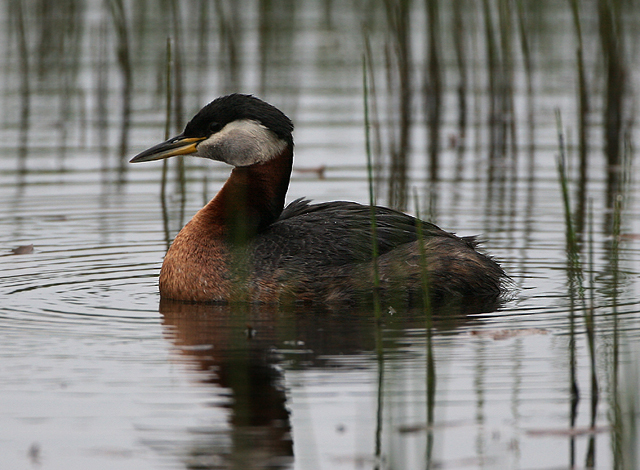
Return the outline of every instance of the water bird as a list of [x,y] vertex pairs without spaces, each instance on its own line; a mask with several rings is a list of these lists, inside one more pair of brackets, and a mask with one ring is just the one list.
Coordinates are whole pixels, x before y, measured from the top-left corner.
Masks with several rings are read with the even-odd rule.
[[[456,299],[462,302],[480,299],[498,300],[505,274],[497,262],[479,251],[475,237],[459,237],[430,223],[392,209],[343,201],[313,203],[303,198],[284,206],[293,165],[293,123],[279,109],[251,95],[231,94],[216,99],[201,109],[186,126],[181,134],[146,150],[131,159],[132,163],[163,159],[179,155],[192,155],[226,163],[234,167],[227,181],[211,201],[196,213],[175,238],[166,255],[160,272],[159,289],[162,298],[193,302],[225,302],[239,300],[266,302],[298,301],[319,303],[371,301],[376,261],[379,281],[378,291],[383,299],[395,299],[412,304],[423,300],[423,277],[427,273],[429,296],[432,301]],[[375,262],[373,252],[372,213],[375,217],[377,256]]]

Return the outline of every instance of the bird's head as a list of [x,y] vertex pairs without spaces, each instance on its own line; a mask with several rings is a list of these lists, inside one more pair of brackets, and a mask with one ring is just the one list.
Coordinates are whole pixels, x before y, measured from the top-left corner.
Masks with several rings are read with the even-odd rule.
[[241,167],[265,162],[279,155],[288,147],[293,148],[293,124],[287,116],[275,107],[251,95],[231,94],[216,99],[200,110],[186,126],[183,133],[142,152],[131,159],[131,163],[143,162],[162,159],[178,155],[192,155],[224,162],[237,167]]

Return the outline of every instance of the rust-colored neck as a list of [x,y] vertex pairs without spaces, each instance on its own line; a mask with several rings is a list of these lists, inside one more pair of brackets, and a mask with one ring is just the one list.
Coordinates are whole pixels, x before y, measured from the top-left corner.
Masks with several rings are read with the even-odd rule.
[[215,197],[198,213],[198,217],[207,225],[211,232],[224,237],[226,241],[233,243],[243,243],[265,229],[279,217],[283,209],[293,164],[293,149],[288,146],[280,155],[266,162],[244,167],[238,167],[234,168],[228,180]]

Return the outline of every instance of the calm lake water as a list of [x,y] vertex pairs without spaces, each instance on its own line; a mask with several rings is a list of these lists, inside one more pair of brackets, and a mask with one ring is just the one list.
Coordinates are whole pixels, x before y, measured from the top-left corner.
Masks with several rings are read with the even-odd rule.
[[[189,2],[65,0],[61,2],[3,0],[1,9],[0,232],[0,469],[122,469],[179,468],[380,469],[471,468],[486,469],[637,468],[640,355],[640,186],[636,173],[639,9],[631,3],[580,2],[578,35],[572,2],[352,2]],[[514,291],[498,312],[457,316],[437,311],[430,326],[423,311],[386,308],[379,326],[371,310],[239,305],[221,307],[160,302],[156,280],[168,244],[185,222],[219,189],[230,171],[225,165],[188,159],[169,162],[165,197],[161,199],[162,162],[128,166],[128,158],[165,138],[168,74],[172,101],[169,134],[174,134],[206,102],[231,91],[253,93],[281,108],[295,121],[296,161],[287,201],[305,196],[316,201],[342,199],[368,203],[364,115],[363,58],[368,60],[369,114],[378,203],[420,213],[458,235],[478,235],[513,279]],[[567,226],[557,161],[565,153],[570,204],[579,244],[576,256],[568,255]],[[171,69],[167,69],[167,36],[171,36]]]

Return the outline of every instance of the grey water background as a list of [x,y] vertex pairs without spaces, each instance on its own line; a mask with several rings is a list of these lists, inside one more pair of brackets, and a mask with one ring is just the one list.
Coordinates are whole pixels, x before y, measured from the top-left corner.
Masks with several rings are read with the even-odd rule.
[[[283,468],[307,469],[518,468],[638,468],[638,411],[640,223],[636,172],[639,9],[634,1],[471,1],[195,1],[2,0],[1,4],[0,234],[0,469]],[[281,108],[297,124],[295,168],[287,199],[368,201],[364,115],[363,62],[366,68],[376,201],[421,215],[460,235],[478,235],[512,277],[515,288],[510,300],[497,312],[453,317],[441,314],[428,324],[422,311],[385,309],[380,327],[369,309],[331,310],[269,306],[193,306],[160,302],[156,278],[169,242],[181,227],[223,183],[230,171],[225,165],[189,159],[170,161],[161,198],[162,162],[128,166],[131,156],[175,133],[205,103],[227,92],[253,93]],[[572,220],[579,243],[569,242],[557,163],[565,153]]]

